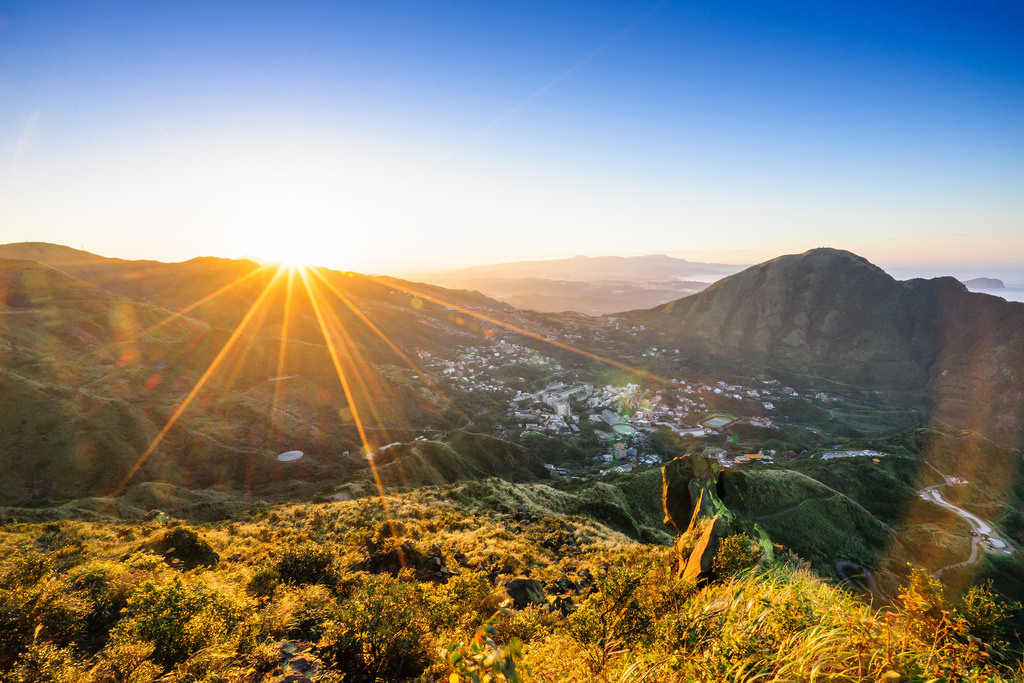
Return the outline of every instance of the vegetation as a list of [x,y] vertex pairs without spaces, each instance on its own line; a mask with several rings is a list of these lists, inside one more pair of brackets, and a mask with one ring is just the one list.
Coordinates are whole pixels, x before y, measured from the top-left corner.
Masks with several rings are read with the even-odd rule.
[[[570,509],[575,495],[543,485],[515,484],[494,479],[419,489],[385,499],[368,498],[329,504],[295,504],[251,509],[224,521],[187,524],[164,513],[132,525],[115,520],[7,523],[0,532],[0,678],[5,681],[269,681],[297,671],[312,681],[579,681],[888,680],[1024,680],[1020,654],[1007,620],[1016,606],[1002,602],[988,586],[974,587],[955,601],[925,571],[907,570],[897,604],[877,609],[811,571],[807,563],[781,551],[769,561],[747,535],[726,537],[715,559],[715,582],[695,586],[677,575],[678,559],[695,541],[685,536],[668,545],[639,543],[601,521],[601,507]],[[511,595],[510,579],[536,580],[544,600]],[[171,540],[185,541],[205,562],[167,551]],[[635,478],[629,497],[643,500],[643,478]],[[620,490],[607,484],[606,498]]]

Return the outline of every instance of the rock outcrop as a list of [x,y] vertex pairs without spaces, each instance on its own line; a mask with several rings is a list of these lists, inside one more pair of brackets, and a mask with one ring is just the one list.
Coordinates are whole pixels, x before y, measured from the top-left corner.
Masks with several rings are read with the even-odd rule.
[[684,578],[693,582],[700,583],[711,579],[715,576],[713,567],[714,559],[722,540],[731,534],[731,527],[724,517],[717,515],[706,524],[694,548],[687,559],[685,565],[681,565],[681,573]]
[[692,525],[695,515],[712,518],[720,509],[724,509],[717,497],[716,488],[720,472],[720,466],[716,461],[696,455],[686,455],[672,460],[662,467],[663,483],[662,501],[665,514],[665,524],[674,528],[680,533],[687,531]]
[[700,533],[696,544],[687,557],[679,559],[679,571],[687,579],[700,583],[714,578],[713,562],[721,541],[732,534],[731,514],[718,497],[717,486],[721,469],[717,461],[699,456],[688,455],[673,459],[662,468],[663,480],[662,502],[665,513],[665,523],[681,533]]

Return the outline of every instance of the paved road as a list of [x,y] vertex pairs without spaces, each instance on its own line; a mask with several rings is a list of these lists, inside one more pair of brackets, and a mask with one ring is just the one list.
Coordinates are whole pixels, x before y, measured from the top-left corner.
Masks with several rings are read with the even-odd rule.
[[1002,539],[997,536],[992,526],[985,520],[945,500],[937,489],[947,486],[960,485],[957,481],[950,477],[945,477],[945,483],[931,486],[921,490],[919,494],[922,498],[952,511],[966,520],[975,532],[971,537],[971,552],[969,558],[963,562],[948,565],[937,570],[933,576],[939,580],[944,571],[974,564],[979,559],[979,548],[984,540],[983,536],[988,536],[993,550],[997,550],[1008,554],[1012,552],[1012,548]]

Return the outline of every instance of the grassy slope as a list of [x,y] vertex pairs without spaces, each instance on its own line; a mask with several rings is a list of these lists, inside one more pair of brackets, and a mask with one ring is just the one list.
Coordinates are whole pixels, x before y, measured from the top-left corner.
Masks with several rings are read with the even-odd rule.
[[[239,513],[231,520],[194,526],[198,546],[206,542],[221,560],[214,568],[185,571],[163,562],[167,533],[186,528],[154,519],[145,523],[73,522],[4,525],[0,534],[0,670],[8,670],[4,680],[99,680],[119,669],[125,679],[146,680],[169,670],[180,680],[280,677],[287,657],[279,647],[283,641],[312,643],[306,658],[328,667],[313,678],[323,681],[351,680],[440,680],[453,671],[444,653],[447,644],[465,643],[506,597],[502,583],[513,576],[533,577],[571,603],[572,617],[545,606],[507,610],[496,617],[492,639],[500,645],[521,638],[524,647],[515,657],[525,681],[625,679],[647,670],[652,680],[804,680],[814,669],[823,679],[876,680],[892,669],[912,680],[960,675],[966,680],[990,680],[1001,665],[966,635],[984,632],[977,627],[959,633],[919,610],[877,615],[851,596],[786,560],[700,589],[673,578],[673,548],[639,544],[585,516],[571,515],[574,495],[548,487],[487,480],[423,489],[386,498],[386,510],[375,498],[330,504],[291,504]],[[132,505],[146,504],[176,493],[160,489],[133,491]],[[402,545],[408,571],[393,579],[399,569],[395,546]],[[1022,680],[1012,664],[997,671],[1008,680]],[[432,581],[440,566],[452,577],[445,584]]]

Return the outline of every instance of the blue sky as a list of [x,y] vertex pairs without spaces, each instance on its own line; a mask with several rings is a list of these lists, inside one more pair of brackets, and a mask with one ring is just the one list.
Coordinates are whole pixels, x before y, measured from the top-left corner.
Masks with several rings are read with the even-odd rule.
[[382,271],[575,255],[665,253],[701,260],[748,263],[824,245],[850,249],[884,265],[989,270],[1024,267],[1024,8],[1020,3],[510,2],[402,2],[318,3],[6,3],[0,13],[0,241],[52,241],[124,258],[182,260],[198,254],[285,256],[359,270]]

